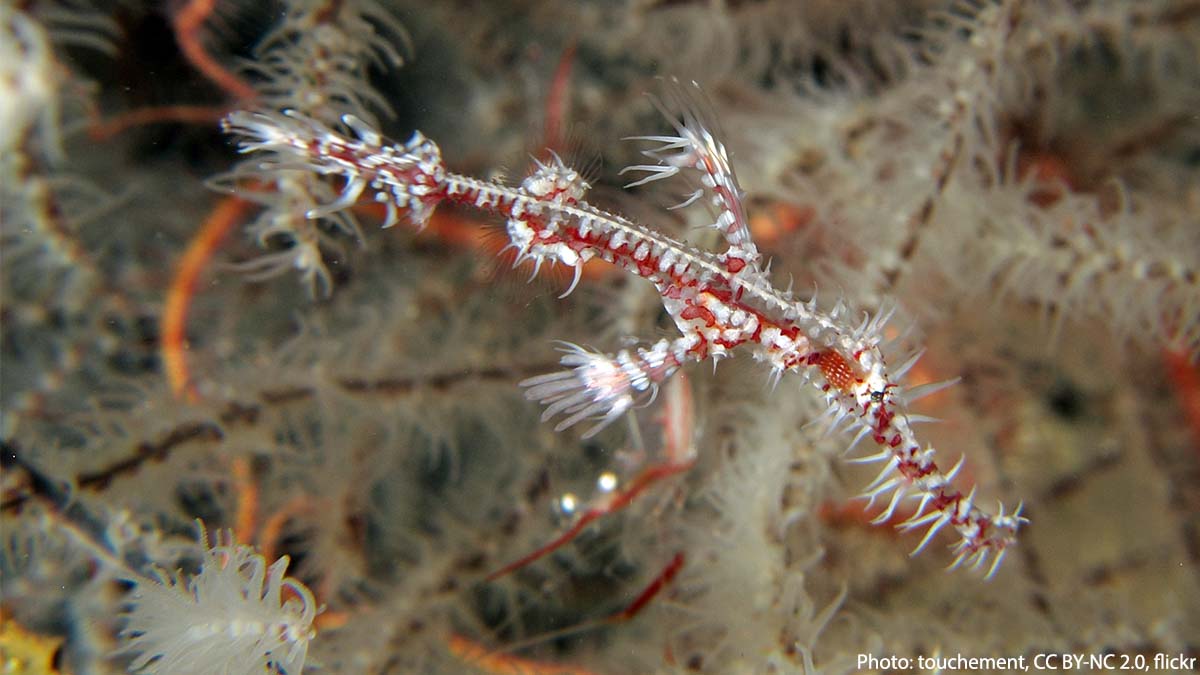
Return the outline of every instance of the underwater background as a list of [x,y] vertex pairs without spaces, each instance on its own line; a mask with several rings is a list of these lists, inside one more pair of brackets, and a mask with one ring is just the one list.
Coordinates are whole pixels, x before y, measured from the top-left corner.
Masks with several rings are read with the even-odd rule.
[[[269,610],[295,617],[307,591],[323,610],[282,643],[307,645],[307,673],[828,673],[1022,670],[917,663],[917,656],[1014,658],[1065,668],[1063,653],[1153,672],[1192,672],[1200,652],[1200,64],[1200,3],[1182,0],[807,0],[600,0],[511,2],[0,0],[0,613],[4,673],[285,672],[294,661],[249,642],[187,632],[223,620],[215,599],[182,593],[190,579],[249,573],[288,556],[286,593]],[[651,285],[611,267],[589,265],[570,297],[571,272],[512,265],[502,223],[467,209],[441,208],[420,232],[367,203],[319,220],[308,213],[340,196],[339,179],[302,170],[269,174],[220,127],[230,111],[292,109],[334,127],[349,113],[401,143],[420,130],[455,172],[518,184],[548,147],[590,178],[589,202],[705,248],[715,244],[703,210],[671,210],[678,188],[623,189],[640,148],[622,138],[668,131],[652,99],[670,76],[699,83],[740,180],[753,234],[777,285],[858,316],[897,303],[895,340],[925,352],[909,379],[961,381],[912,407],[941,421],[920,428],[985,506],[1022,503],[1029,522],[994,577],[956,569],[944,535],[913,557],[922,535],[871,522],[886,505],[856,498],[878,470],[845,461],[852,435],[831,431],[820,390],[789,377],[771,387],[768,369],[744,356],[690,367],[656,398],[594,437],[554,429],[517,383],[558,368],[560,340],[608,351],[675,331]],[[178,585],[180,603],[152,607],[169,634],[149,660],[127,625],[152,601],[130,592],[150,579]],[[612,499],[680,450],[696,454],[690,468],[654,478],[617,509]],[[551,552],[510,570],[595,510],[606,512]],[[231,608],[264,602],[261,579],[228,599]]]

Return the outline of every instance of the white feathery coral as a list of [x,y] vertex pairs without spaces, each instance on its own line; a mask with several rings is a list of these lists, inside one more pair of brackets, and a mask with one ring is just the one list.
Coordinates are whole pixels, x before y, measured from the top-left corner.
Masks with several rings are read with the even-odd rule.
[[[151,675],[226,675],[301,674],[310,640],[316,635],[312,625],[317,609],[313,594],[303,583],[285,575],[289,560],[286,555],[270,565],[250,547],[233,543],[232,535],[217,533],[215,544],[210,547],[201,524],[204,557],[199,574],[185,580],[180,572],[170,573],[155,568],[153,578],[133,577],[122,636],[127,642],[121,651],[137,653],[129,671]],[[296,596],[283,601],[284,588]]]

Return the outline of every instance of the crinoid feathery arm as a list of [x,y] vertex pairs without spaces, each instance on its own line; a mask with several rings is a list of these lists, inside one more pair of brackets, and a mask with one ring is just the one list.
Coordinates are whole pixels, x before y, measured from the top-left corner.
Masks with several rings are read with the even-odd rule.
[[864,496],[872,500],[886,498],[888,504],[879,522],[889,519],[904,499],[916,501],[915,513],[899,527],[905,530],[926,530],[919,551],[942,529],[958,533],[953,565],[986,566],[993,575],[1025,520],[1017,510],[988,513],[975,506],[973,495],[953,487],[954,470],[944,472],[935,461],[933,448],[918,441],[911,425],[920,419],[907,413],[907,405],[930,387],[906,388],[902,380],[917,357],[889,369],[881,336],[890,311],[856,322],[843,304],[827,312],[775,288],[760,267],[760,255],[750,238],[739,187],[725,149],[702,113],[698,87],[670,84],[668,102],[658,104],[674,126],[677,135],[641,137],[661,145],[644,153],[658,162],[629,168],[649,173],[635,185],[690,172],[700,185],[683,205],[707,196],[728,249],[721,253],[700,250],[647,227],[595,207],[584,200],[590,185],[557,157],[537,165],[518,187],[455,174],[446,169],[437,146],[417,133],[406,144],[389,144],[361,121],[349,116],[343,119],[353,138],[287,110],[283,114],[235,112],[225,120],[225,129],[242,137],[242,151],[260,153],[259,171],[300,168],[343,179],[340,198],[309,213],[309,217],[325,217],[366,197],[388,208],[387,226],[397,222],[400,208],[420,227],[440,202],[451,202],[485,211],[505,220],[510,248],[517,250],[517,262],[563,264],[574,269],[573,290],[584,262],[599,258],[651,282],[680,333],[679,337],[607,355],[567,344],[562,362],[566,370],[524,381],[528,397],[547,405],[544,418],[560,417],[559,430],[590,420],[587,436],[616,420],[639,400],[647,400],[686,362],[721,358],[738,348],[770,366],[773,380],[794,372],[813,384],[825,399],[834,424],[857,430],[852,446],[868,438],[877,450],[857,461],[883,463],[883,470]]

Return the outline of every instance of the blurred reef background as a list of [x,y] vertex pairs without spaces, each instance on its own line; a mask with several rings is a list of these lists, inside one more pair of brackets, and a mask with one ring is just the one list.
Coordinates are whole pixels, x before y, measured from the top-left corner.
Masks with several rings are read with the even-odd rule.
[[[1200,49],[1200,2],[1185,0],[665,0],[513,2],[0,0],[0,436],[3,454],[0,512],[0,653],[33,673],[123,673],[131,657],[117,653],[126,570],[197,570],[197,519],[274,559],[283,555],[323,606],[305,670],[330,673],[851,673],[860,654],[1010,656],[1065,652],[1200,656]],[[638,161],[636,146],[619,139],[664,130],[649,98],[665,75],[699,82],[707,92],[750,206],[753,232],[779,283],[869,312],[895,299],[912,342],[927,348],[916,380],[963,379],[913,411],[942,419],[926,432],[952,464],[960,452],[982,504],[1023,501],[1031,523],[993,581],[942,569],[952,558],[939,543],[909,558],[920,537],[874,525],[857,494],[873,475],[842,460],[848,437],[826,434],[819,394],[789,378],[772,391],[764,370],[744,357],[690,370],[680,389],[591,440],[553,431],[516,383],[556,368],[555,339],[612,351],[627,337],[673,330],[653,289],[612,270],[592,269],[569,299],[556,298],[571,280],[514,269],[496,254],[504,235],[470,212],[441,211],[427,230],[379,229],[383,214],[363,207],[353,217],[309,222],[303,213],[338,193],[318,176],[258,184],[218,122],[229,110],[293,108],[333,125],[350,112],[402,141],[420,129],[458,172],[516,182],[546,146],[591,171],[594,202],[704,246],[708,236],[657,191],[623,191],[619,169]],[[684,406],[698,461],[540,560],[494,580],[488,574],[555,538],[613,479],[625,481],[666,451],[665,424]],[[614,621],[679,558],[684,565],[638,613]]]

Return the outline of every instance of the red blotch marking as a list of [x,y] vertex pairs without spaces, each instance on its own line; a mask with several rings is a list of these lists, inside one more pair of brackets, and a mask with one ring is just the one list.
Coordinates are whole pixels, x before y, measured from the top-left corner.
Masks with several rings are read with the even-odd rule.
[[685,320],[702,319],[709,328],[716,324],[716,317],[711,311],[704,307],[696,305],[689,305],[680,314],[681,318]]

